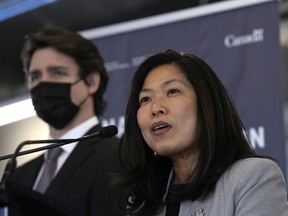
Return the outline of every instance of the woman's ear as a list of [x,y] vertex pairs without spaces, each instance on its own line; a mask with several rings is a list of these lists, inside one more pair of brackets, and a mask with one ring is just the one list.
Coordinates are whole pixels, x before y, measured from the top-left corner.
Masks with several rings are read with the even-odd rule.
[[94,94],[99,88],[101,80],[100,75],[98,72],[94,72],[90,73],[86,78],[86,82],[88,87],[88,90],[90,94]]

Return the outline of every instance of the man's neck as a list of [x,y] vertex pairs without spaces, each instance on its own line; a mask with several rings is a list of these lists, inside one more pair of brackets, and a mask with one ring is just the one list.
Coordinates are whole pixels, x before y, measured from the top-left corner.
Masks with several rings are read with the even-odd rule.
[[75,122],[75,121],[70,122],[67,126],[62,129],[56,129],[50,126],[49,128],[50,130],[50,137],[52,137],[54,139],[58,139],[60,138],[69,131],[78,126],[89,119],[93,117],[94,116],[89,116],[88,118],[88,116],[84,119],[83,119],[80,121]]

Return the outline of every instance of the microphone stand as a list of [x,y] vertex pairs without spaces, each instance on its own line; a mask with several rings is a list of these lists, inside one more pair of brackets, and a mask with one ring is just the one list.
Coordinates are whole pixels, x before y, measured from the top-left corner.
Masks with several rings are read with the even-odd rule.
[[[8,197],[6,189],[6,183],[11,177],[13,173],[16,168],[17,164],[16,158],[19,156],[36,152],[48,149],[53,148],[75,142],[81,141],[85,139],[89,139],[97,137],[106,138],[116,135],[118,131],[117,127],[113,125],[103,127],[99,129],[96,133],[86,135],[78,138],[70,139],[61,139],[39,140],[28,140],[24,141],[18,145],[14,153],[14,154],[5,155],[0,157],[0,161],[2,160],[11,158],[8,162],[5,168],[0,184],[0,207],[5,206],[8,204]],[[37,148],[28,150],[21,152],[20,151],[23,146],[31,144],[44,144],[42,143],[47,144],[52,143],[52,144]]]
[[[3,160],[11,158],[15,158],[15,157],[24,155],[40,151],[56,147],[75,142],[80,140],[74,139],[68,139],[66,140],[31,140],[25,141],[19,144],[20,145],[16,148],[15,153],[6,155],[0,157],[0,161]],[[46,146],[33,149],[27,150],[20,152],[21,148],[25,145],[34,144],[50,144],[48,143],[53,143],[51,144]],[[57,143],[57,141],[61,141],[61,143]]]
[[[0,160],[1,160],[12,158],[7,162],[0,184],[0,207],[6,207],[9,201],[6,189],[6,184],[8,180],[9,180],[13,173],[16,168],[17,164],[16,158],[19,156],[36,152],[56,147],[75,142],[83,139],[81,138],[78,139],[67,139],[63,140],[62,139],[60,143],[54,143],[61,140],[38,140],[30,141],[30,140],[20,143],[16,149],[14,154],[7,155],[0,158]],[[30,144],[40,144],[43,143],[53,143],[51,144],[46,146],[20,152],[21,148],[25,145]]]
[[[113,126],[106,126],[108,127],[101,128],[98,132],[81,137],[77,138],[69,139],[59,139],[39,140],[27,140],[20,143],[13,154],[11,154],[5,155],[0,157],[0,161],[3,160],[11,158],[12,158],[14,161],[17,156],[20,156],[36,152],[52,148],[64,145],[75,142],[81,141],[85,139],[88,139],[105,135],[105,128],[109,129],[109,128]],[[20,152],[21,148],[26,145],[35,144],[48,144],[51,143],[53,144],[49,145],[46,146]],[[109,134],[105,136],[108,137],[109,137],[110,134]]]

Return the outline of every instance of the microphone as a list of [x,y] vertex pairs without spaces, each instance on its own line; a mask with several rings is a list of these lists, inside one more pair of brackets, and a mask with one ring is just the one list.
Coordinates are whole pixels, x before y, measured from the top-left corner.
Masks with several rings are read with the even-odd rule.
[[79,138],[80,140],[78,141],[85,139],[94,137],[107,138],[114,136],[118,133],[118,131],[117,127],[113,125],[108,125],[110,126],[103,127],[99,129],[96,133],[90,134],[87,135]]
[[[0,161],[3,160],[11,158],[14,156],[20,156],[48,149],[56,147],[75,142],[96,137],[103,138],[108,138],[114,136],[118,133],[118,131],[117,127],[113,125],[111,125],[104,127],[100,128],[97,132],[90,134],[86,135],[82,137],[70,139],[58,139],[38,140],[27,140],[20,143],[14,153],[15,154],[11,154],[5,155],[0,157]],[[46,146],[20,152],[21,148],[26,145],[35,144],[49,144],[50,142],[51,144]]]
[[[117,127],[113,125],[111,125],[104,127],[100,128],[97,132],[90,134],[86,135],[82,137],[71,139],[59,139],[37,140],[28,140],[24,141],[18,145],[14,153],[15,154],[11,154],[0,157],[0,161],[6,159],[11,158],[8,162],[5,169],[4,174],[2,177],[0,184],[0,191],[5,191],[5,186],[7,181],[10,177],[16,168],[17,162],[16,160],[17,156],[20,156],[40,151],[48,149],[53,148],[75,142],[93,138],[97,137],[100,138],[108,138],[113,136],[117,134],[119,132],[118,131]],[[33,144],[50,144],[48,143],[52,143],[52,144],[37,148],[28,150],[21,152],[20,151],[23,146]],[[0,207],[1,205],[1,199],[0,201]]]

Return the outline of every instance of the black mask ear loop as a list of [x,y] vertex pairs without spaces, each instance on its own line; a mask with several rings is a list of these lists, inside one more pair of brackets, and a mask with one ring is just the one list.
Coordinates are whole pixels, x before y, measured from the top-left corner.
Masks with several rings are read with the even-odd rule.
[[76,84],[82,80],[81,76],[80,78],[73,83],[71,83],[72,86]]
[[[76,106],[81,107],[85,102],[88,98],[89,96],[89,92],[87,95],[79,105]],[[82,80],[81,76],[80,78],[70,85],[72,86],[76,84]],[[83,80],[85,84],[87,83]]]
[[82,105],[83,104],[84,104],[87,99],[88,99],[89,95],[88,93],[87,95],[83,100],[78,106],[81,107]]

